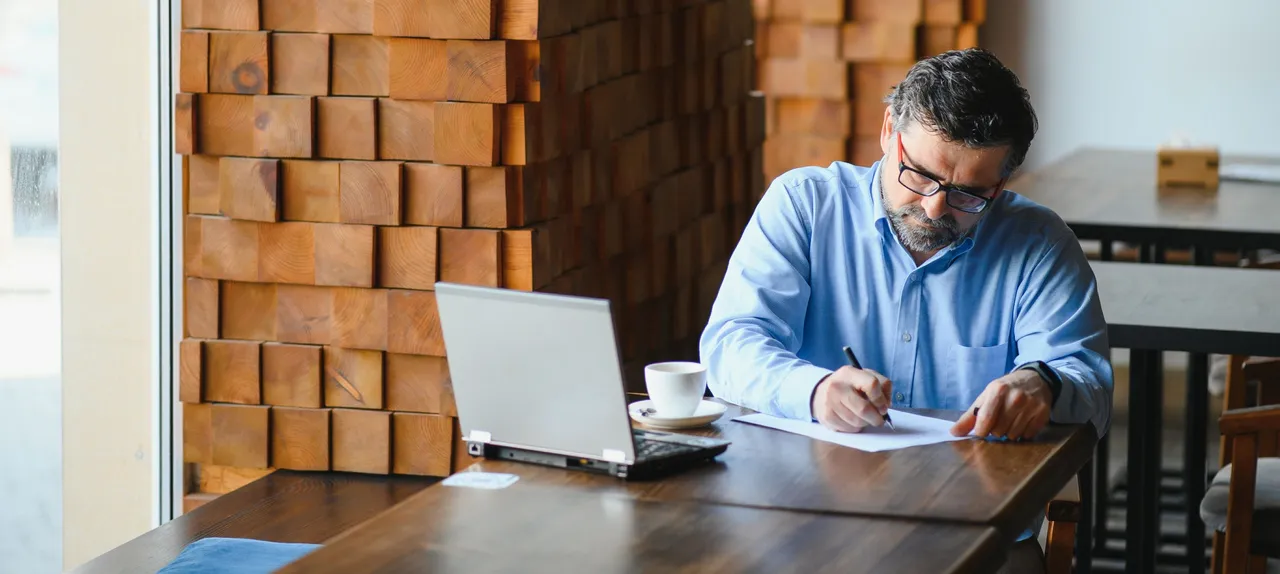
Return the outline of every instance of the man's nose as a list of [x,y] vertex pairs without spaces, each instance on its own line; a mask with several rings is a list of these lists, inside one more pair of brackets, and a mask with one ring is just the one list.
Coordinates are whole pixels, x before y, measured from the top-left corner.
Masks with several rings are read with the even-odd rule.
[[921,203],[927,216],[931,219],[937,220],[947,213],[949,207],[946,202],[945,191],[940,190],[935,194],[928,197],[922,198]]

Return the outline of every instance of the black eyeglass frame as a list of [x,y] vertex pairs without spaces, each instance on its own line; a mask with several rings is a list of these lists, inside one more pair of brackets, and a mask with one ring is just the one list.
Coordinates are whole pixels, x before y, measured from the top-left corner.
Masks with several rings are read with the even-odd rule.
[[[955,209],[972,214],[979,214],[986,210],[994,200],[995,191],[991,198],[985,197],[961,190],[952,186],[945,185],[921,171],[906,165],[904,161],[904,150],[901,140],[901,134],[897,134],[899,172],[898,181],[904,187],[916,194],[925,197],[930,197],[941,191],[945,191],[947,205]],[[910,171],[933,184],[933,190],[927,193],[917,189],[903,181],[903,176],[906,171]],[[953,193],[981,201],[977,206],[970,208],[957,205],[952,202]],[[1004,186],[1004,178],[994,187],[997,191]]]

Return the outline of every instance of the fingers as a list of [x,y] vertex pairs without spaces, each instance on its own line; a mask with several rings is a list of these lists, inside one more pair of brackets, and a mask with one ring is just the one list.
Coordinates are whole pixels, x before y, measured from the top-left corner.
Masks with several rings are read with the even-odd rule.
[[844,406],[861,420],[863,426],[869,426],[876,427],[884,425],[883,413],[873,404],[858,394],[851,392],[843,397]]
[[1017,389],[1009,389],[1003,385],[996,386],[1003,390],[1002,394],[1004,398],[1000,415],[993,425],[990,434],[1003,439],[1018,436],[1013,433],[1013,426],[1019,417],[1030,407],[1030,399],[1024,392]]
[[1027,437],[1025,435],[1034,415],[1033,411],[1026,409],[1020,409],[1010,424],[1006,436],[1011,439],[1020,440]]
[[835,430],[842,432],[856,433],[861,431],[865,425],[861,418],[850,410],[843,401],[835,400],[831,405],[833,417],[830,426]]
[[975,413],[980,407],[980,403],[984,399],[980,396],[969,409],[964,412],[951,429],[952,436],[964,436],[973,431],[978,417]]
[[977,437],[985,437],[992,433],[996,425],[1002,417],[1004,409],[1004,402],[1006,386],[998,384],[992,384],[986,392],[986,400],[980,405],[981,409],[978,415],[974,431]]
[[855,376],[853,386],[863,394],[868,402],[882,415],[889,409],[892,392],[892,383],[884,375],[868,369],[862,371],[866,376]]

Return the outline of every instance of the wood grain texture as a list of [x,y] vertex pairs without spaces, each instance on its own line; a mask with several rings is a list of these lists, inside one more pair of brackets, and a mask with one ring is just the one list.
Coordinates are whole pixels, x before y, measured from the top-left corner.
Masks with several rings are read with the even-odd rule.
[[187,213],[196,214],[221,215],[221,201],[219,185],[219,171],[220,157],[205,155],[192,155],[185,158],[187,186],[186,209]]
[[498,165],[501,150],[500,139],[500,107],[490,104],[451,102],[440,102],[435,105],[436,123],[435,128],[435,161],[442,164],[487,166]]
[[333,409],[332,414],[332,468],[336,471],[381,474],[389,474],[391,463],[391,413],[387,411],[375,411],[348,409]]
[[254,131],[253,124],[253,97],[246,95],[222,94],[202,94],[197,100],[196,118],[198,123],[196,130],[197,143],[196,147],[201,153],[219,156],[252,156]]
[[322,34],[276,33],[271,35],[271,92],[277,94],[290,94],[320,96],[327,96],[329,92],[329,79],[330,35]]
[[[857,21],[878,21],[917,24],[921,22],[923,17],[923,3],[914,1],[910,2],[902,2],[898,0],[853,0],[851,3],[850,20]],[[779,5],[785,5],[787,2],[776,2],[775,7],[775,13]]]
[[428,10],[428,2],[424,0],[374,0],[373,29],[373,34],[380,36],[403,37],[429,37],[431,32],[430,25],[430,14]]
[[767,24],[767,35],[764,39],[768,58],[838,59],[839,55],[840,28],[833,24],[808,24],[798,21],[774,21]]
[[309,158],[313,156],[314,144],[314,98],[305,96],[255,96],[254,101],[254,141],[255,155],[266,157],[279,157]]
[[383,159],[427,161],[434,159],[435,153],[435,103],[422,101],[405,101],[381,98],[378,107],[378,156]]
[[545,287],[550,280],[550,243],[545,229],[539,228],[502,230],[503,287],[509,289],[532,291]]
[[848,63],[836,60],[771,59],[761,62],[759,82],[762,89],[771,96],[784,97],[812,97],[832,99],[845,99],[849,96],[848,75]]
[[368,162],[344,161],[340,167],[340,195],[339,202],[340,220],[344,223],[383,225],[401,225],[401,178],[402,164],[398,162]]
[[847,22],[840,28],[840,57],[848,61],[868,63],[887,62],[912,62],[916,57],[917,27],[911,23],[889,22]]
[[358,35],[334,35],[331,40],[332,50],[331,91],[332,95],[365,96],[389,96],[390,77],[389,58],[389,39],[382,37]]
[[373,34],[374,10],[374,0],[316,0],[316,23],[317,31],[333,34]]
[[[204,265],[203,233],[204,216],[194,215],[188,215],[183,221],[183,276],[203,276],[205,272]],[[256,247],[256,237],[254,243]]]
[[187,336],[197,338],[216,339],[220,337],[219,320],[220,290],[220,281],[188,276],[185,283],[184,302],[184,312],[186,332]]
[[202,401],[203,348],[201,339],[183,339],[179,345],[179,401],[186,403],[198,403]]
[[544,129],[541,112],[546,107],[533,104],[510,104],[500,108],[501,133],[501,163],[505,165],[522,166],[537,162],[541,157],[541,146]]
[[240,405],[214,404],[211,408],[211,419],[213,432],[212,463],[216,465],[257,468],[265,468],[269,466],[269,417],[270,407],[259,405]]
[[243,281],[257,281],[258,224],[254,222],[236,220],[218,217],[199,217],[200,227],[199,239],[201,250],[201,275],[210,278]]
[[[325,366],[324,381],[325,407],[347,407],[365,409],[383,409],[383,353],[379,351],[350,349],[326,346],[323,353]],[[342,470],[335,466],[334,470]]]
[[492,39],[497,29],[497,16],[498,0],[426,0],[427,10],[430,15],[428,22],[430,37],[450,39]]
[[219,164],[219,191],[222,213],[235,220],[273,222],[279,220],[279,161],[253,158],[222,157]]
[[202,464],[195,468],[195,491],[212,494],[226,494],[236,490],[272,473],[275,469],[265,468],[237,467],[211,464],[207,465]]
[[282,284],[277,286],[277,303],[275,321],[276,340],[289,343],[325,345],[330,342],[330,329],[333,297],[332,288]]
[[212,460],[212,434],[211,405],[206,403],[198,403],[184,402],[182,406],[183,424],[182,438],[183,442],[183,463],[209,464]]
[[[439,101],[448,99],[449,75],[449,60],[446,41],[442,40],[413,38],[390,38],[389,93],[391,98],[402,100],[416,100]],[[421,4],[424,0],[411,0],[414,4]],[[390,0],[403,3],[410,0]]]
[[274,320],[277,310],[277,285],[270,283],[255,283],[227,281],[220,285],[220,314],[221,334],[227,339],[256,340],[274,340],[276,336],[276,325]]
[[393,413],[393,456],[392,473],[403,474],[446,477],[451,473],[454,435],[452,418],[431,414],[405,413]]
[[405,163],[403,168],[404,198],[404,223],[411,225],[462,227],[464,223],[463,197],[464,181],[464,168],[460,166],[452,166],[433,164]]
[[256,405],[261,403],[260,375],[260,342],[249,341],[210,340],[204,343],[204,399],[211,402],[248,404]]
[[197,121],[195,117],[196,105],[194,101],[195,95],[187,93],[179,93],[174,95],[173,124],[174,135],[173,148],[174,153],[188,155],[195,153]]
[[923,22],[928,25],[937,25],[956,26],[963,21],[964,0],[924,0],[922,12]]
[[259,280],[265,282],[311,284],[315,283],[315,248],[312,224],[301,222],[285,222],[270,224],[262,224],[259,229]]
[[269,40],[269,32],[210,32],[209,92],[247,94],[267,94],[269,86],[268,46]]
[[512,43],[503,40],[487,41],[449,40],[447,44],[448,101],[503,103],[511,102],[514,97],[517,71],[521,63],[512,60],[519,55]]
[[392,290],[387,292],[388,317],[387,330],[387,350],[394,353],[441,356],[445,354],[444,341],[441,329],[436,301],[435,293],[430,291],[412,291]]
[[264,28],[275,31],[304,32],[320,32],[317,17],[317,11],[319,0],[259,0],[261,7],[261,15]]
[[289,221],[338,222],[340,218],[339,209],[339,192],[340,188],[339,171],[340,162],[292,160],[283,160],[281,164],[281,192],[282,218]]
[[321,347],[312,345],[300,345],[269,342],[262,345],[262,371],[263,403],[271,405],[312,408],[322,407],[321,388],[321,374],[322,370]]
[[390,288],[426,290],[434,289],[437,265],[437,227],[384,227],[379,229],[378,252],[377,260],[379,267],[378,277],[380,286]]
[[373,160],[377,157],[377,141],[376,100],[372,98],[317,98],[318,154],[322,158]]
[[776,108],[774,116],[777,133],[811,135],[829,137],[847,137],[852,133],[853,125],[850,102],[841,100],[827,100],[807,98],[779,98],[770,104]]
[[448,361],[443,357],[392,353],[388,352],[385,357],[385,390],[386,408],[393,411],[402,411],[432,413],[444,413],[448,409],[444,403],[446,398],[446,387],[450,385]]
[[468,229],[440,229],[439,240],[439,276],[441,281],[496,287],[501,285],[501,232],[492,230]]
[[272,466],[276,468],[309,471],[324,471],[330,469],[330,411],[326,409],[296,408],[288,407],[274,407],[270,409],[271,459]]
[[334,294],[331,327],[331,345],[355,349],[385,350],[387,346],[387,332],[388,316],[386,291],[382,290],[355,288],[336,288]]
[[181,14],[183,28],[195,28],[237,30],[259,30],[259,13],[257,0],[183,0]]
[[497,228],[517,227],[523,224],[520,187],[517,176],[519,168],[507,166],[499,167],[466,167],[465,221],[466,227]]
[[316,224],[313,230],[316,248],[316,285],[360,287],[372,287],[374,280],[375,243],[373,226],[326,224]]

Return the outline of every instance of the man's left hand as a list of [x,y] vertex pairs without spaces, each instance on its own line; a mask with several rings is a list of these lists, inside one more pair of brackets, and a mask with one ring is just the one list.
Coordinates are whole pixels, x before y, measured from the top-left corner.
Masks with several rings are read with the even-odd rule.
[[1048,384],[1033,370],[1018,370],[991,382],[950,430],[954,436],[964,436],[971,432],[978,437],[992,436],[996,438],[1032,439],[1048,424],[1051,412],[1052,394]]

